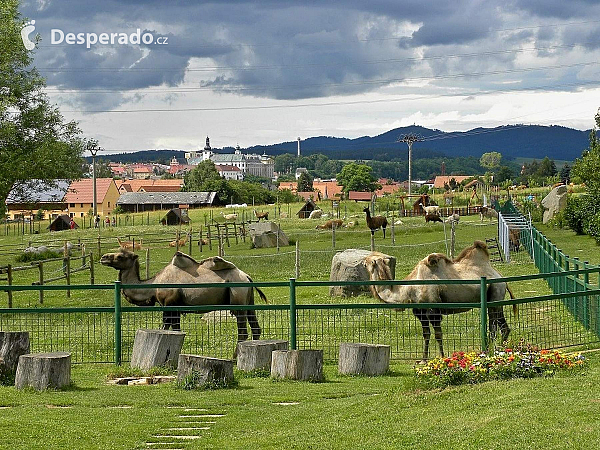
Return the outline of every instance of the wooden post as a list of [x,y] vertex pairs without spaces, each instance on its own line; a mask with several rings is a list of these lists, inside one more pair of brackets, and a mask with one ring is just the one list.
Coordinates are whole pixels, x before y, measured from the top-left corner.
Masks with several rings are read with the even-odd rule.
[[91,253],[89,254],[90,274],[90,284],[93,285],[95,284],[94,265],[93,253]]
[[246,235],[247,233],[245,227],[245,223],[242,223],[242,233],[243,241],[245,244],[246,240]]
[[395,245],[395,224],[394,213],[392,210],[392,214],[391,231],[391,241],[392,245]]
[[299,239],[296,240],[295,259],[295,278],[299,280],[300,274],[300,256],[299,243]]
[[192,253],[193,233],[191,227],[188,234],[187,233],[188,238],[189,248],[189,254],[191,257]]
[[150,249],[148,248],[146,248],[145,262],[146,280],[150,278]]
[[[44,262],[40,262],[38,263],[39,277],[39,286],[43,286],[44,282],[43,263]],[[43,305],[44,299],[44,291],[40,289],[39,292],[39,303]]]
[[228,225],[229,224],[225,223],[225,238],[227,245],[228,249],[230,247],[229,236]]
[[[12,284],[13,279],[12,270],[12,265],[8,263],[7,268],[7,281],[9,286],[13,285]],[[13,293],[12,291],[8,291],[8,308],[12,308],[13,304]]]
[[455,222],[456,221],[452,220],[451,225],[451,238],[450,255],[451,259],[454,259],[455,251]]
[[[217,231],[217,236],[219,244],[219,248],[222,248],[222,242],[221,238],[220,225],[218,224],[216,225]],[[220,252],[219,255],[220,257]]]
[[175,237],[176,243],[176,251],[179,251],[179,246],[180,232],[178,229],[176,232],[176,239]]
[[212,240],[210,228],[211,228],[209,224],[207,227],[207,236],[209,248],[210,251],[212,251]]
[[101,239],[100,234],[98,234],[97,243],[97,248],[99,259],[101,256]]
[[200,225],[199,236],[199,242],[198,240],[199,249],[200,253],[202,253],[203,243],[203,234],[202,225]]
[[218,236],[218,256],[223,257],[224,253],[223,250],[223,241],[221,236]]
[[236,242],[236,246],[238,243],[238,232],[236,223],[233,224],[234,229],[234,233]]
[[336,231],[335,223],[333,223],[332,226],[332,249],[335,250],[336,246]]
[[[65,271],[66,279],[66,283],[68,287],[70,284],[70,256],[67,256],[65,259],[66,273]],[[66,294],[67,294],[67,298],[70,298],[71,294],[70,289],[67,289]]]
[[371,246],[370,244],[371,251],[375,251],[375,242],[374,233],[371,233]]

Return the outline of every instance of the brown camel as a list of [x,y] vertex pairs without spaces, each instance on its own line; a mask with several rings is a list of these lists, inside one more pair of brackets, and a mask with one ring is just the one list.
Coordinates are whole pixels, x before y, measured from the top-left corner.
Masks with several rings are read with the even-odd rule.
[[[130,285],[141,284],[186,284],[209,283],[252,282],[251,278],[232,263],[219,257],[211,257],[198,262],[184,253],[176,252],[171,262],[156,275],[148,280],[140,280],[138,255],[125,250],[121,250],[115,253],[108,253],[102,256],[101,263],[119,270],[119,280],[124,284]],[[169,288],[123,289],[123,293],[129,302],[141,306],[151,306],[157,302],[163,306],[229,305],[254,305],[254,293],[252,287],[210,287],[188,288],[173,287]],[[231,313],[237,318],[238,342],[248,339],[246,320],[250,326],[253,339],[260,339],[261,330],[254,310],[235,310]],[[180,330],[180,312],[166,311],[163,314],[163,329]],[[255,288],[263,300],[268,301],[261,289]]]
[[[483,276],[489,279],[502,277],[491,265],[486,244],[476,240],[473,245],[464,249],[453,262],[445,255],[438,253],[432,253],[419,262],[405,280],[459,279],[476,280]],[[448,285],[383,285],[371,286],[371,290],[375,298],[387,303],[463,303],[480,302],[480,284],[450,284]],[[424,342],[423,361],[428,360],[430,333],[430,325],[434,330],[435,338],[438,343],[440,354],[444,357],[441,323],[443,315],[453,314],[467,311],[471,308],[460,308],[448,309],[444,308],[426,309],[414,308],[413,313],[421,323]],[[372,281],[392,279],[388,258],[380,253],[374,252],[366,258],[366,266]],[[488,307],[488,313],[490,328],[490,334],[493,340],[498,327],[501,331],[503,342],[507,339],[510,332],[502,307]],[[487,287],[488,302],[503,300],[507,290],[513,296],[506,283],[494,283]]]

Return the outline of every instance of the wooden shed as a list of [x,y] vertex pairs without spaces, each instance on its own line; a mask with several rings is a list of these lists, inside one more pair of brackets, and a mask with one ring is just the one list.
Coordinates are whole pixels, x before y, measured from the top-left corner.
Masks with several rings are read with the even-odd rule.
[[[57,216],[47,228],[51,231],[56,231],[69,230],[70,228],[71,216],[64,214]],[[79,228],[76,222],[74,228]]]
[[190,220],[187,214],[187,210],[179,208],[172,208],[161,220],[162,225],[170,225],[189,224]]
[[298,212],[297,214],[299,218],[304,219],[309,218],[311,212],[315,210],[317,208],[316,205],[312,199],[308,199],[302,207]]

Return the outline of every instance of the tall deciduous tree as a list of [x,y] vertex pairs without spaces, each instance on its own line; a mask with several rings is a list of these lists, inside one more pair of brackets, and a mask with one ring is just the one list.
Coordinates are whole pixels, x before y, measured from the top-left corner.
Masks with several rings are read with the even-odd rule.
[[585,182],[588,192],[594,195],[600,195],[600,141],[597,136],[597,131],[600,127],[600,108],[595,117],[596,125],[590,134],[590,143],[589,148],[583,152],[582,157],[577,159],[571,170],[571,175],[577,178],[579,182]]
[[57,108],[50,104],[43,90],[45,81],[33,66],[33,51],[25,49],[20,33],[25,23],[18,10],[19,4],[18,0],[1,0],[0,5],[0,201],[3,202],[12,186],[26,180],[37,179],[50,184],[57,179],[74,179],[82,176],[82,156],[84,149],[84,142],[75,122],[65,122]]
[[353,191],[368,191],[372,192],[379,188],[380,186],[377,181],[372,172],[372,168],[366,165],[352,162],[343,167],[341,172],[337,176],[338,184],[342,185],[344,192]]
[[501,153],[497,152],[487,152],[482,155],[480,159],[480,165],[483,167],[492,171],[501,165],[500,164],[502,157]]

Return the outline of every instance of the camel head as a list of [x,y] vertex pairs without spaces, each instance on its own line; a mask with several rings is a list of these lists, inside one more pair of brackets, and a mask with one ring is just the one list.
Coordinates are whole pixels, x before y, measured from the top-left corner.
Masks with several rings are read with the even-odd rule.
[[390,258],[378,252],[373,252],[365,258],[365,263],[367,270],[369,274],[370,280],[374,281],[383,280],[389,280],[393,279],[391,272],[390,265]]
[[107,253],[102,256],[100,261],[103,265],[112,267],[118,270],[125,270],[133,268],[138,259],[138,255],[127,250],[121,249],[122,250],[112,253]]

